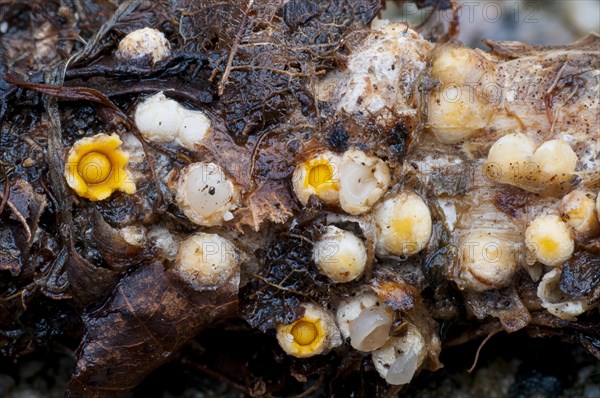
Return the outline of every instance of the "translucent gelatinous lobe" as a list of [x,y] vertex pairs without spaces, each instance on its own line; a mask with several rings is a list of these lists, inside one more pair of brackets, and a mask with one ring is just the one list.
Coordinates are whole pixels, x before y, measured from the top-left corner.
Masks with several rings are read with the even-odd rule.
[[350,329],[351,343],[354,348],[361,351],[372,351],[383,346],[388,339],[393,319],[390,312],[383,306],[377,306],[362,311],[358,317],[350,322]]

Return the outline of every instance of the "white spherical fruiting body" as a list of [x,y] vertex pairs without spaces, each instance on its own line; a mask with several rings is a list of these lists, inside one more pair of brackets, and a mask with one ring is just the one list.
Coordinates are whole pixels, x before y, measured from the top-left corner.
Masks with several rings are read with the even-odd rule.
[[332,313],[324,308],[320,306],[310,303],[305,303],[301,305],[305,311],[303,317],[287,325],[278,325],[277,328],[276,338],[281,348],[289,355],[300,358],[304,358],[322,354],[342,343],[339,330],[337,327]]
[[344,153],[339,173],[340,189],[339,194],[340,206],[345,212],[355,215],[362,214],[370,210],[375,203],[386,193],[391,183],[391,176],[389,168],[382,160],[375,156],[365,154],[362,150],[351,150]]
[[424,362],[427,352],[424,338],[414,325],[408,324],[405,335],[390,338],[384,346],[372,353],[372,359],[376,369],[380,376],[385,379],[388,384],[395,385],[399,385],[408,384]]
[[491,147],[485,164],[487,177],[499,182],[516,185],[525,183],[537,173],[537,168],[531,163],[530,158],[534,152],[536,145],[534,141],[526,135],[521,133],[505,135],[496,141]]
[[514,185],[532,192],[549,192],[556,187],[564,189],[566,184],[574,177],[578,159],[576,154],[564,140],[551,140],[544,142],[536,148],[533,140],[526,135],[521,133],[504,135],[494,143],[490,149],[485,165],[487,177],[498,182]]
[[440,85],[429,94],[427,125],[440,142],[450,144],[460,142],[486,126],[492,117],[495,107],[493,95],[496,91],[494,73],[495,67],[484,52],[455,45],[444,45],[435,50],[431,62],[431,77],[439,81]]
[[176,199],[181,209],[188,218],[197,225],[206,226],[220,225],[225,221],[230,221],[233,217],[232,211],[239,206],[239,191],[234,183],[216,163],[201,163],[189,164],[181,173],[178,185]]
[[293,188],[297,198],[303,205],[307,204],[310,197],[314,195],[325,203],[334,204],[338,203],[340,186],[339,181],[339,169],[342,161],[341,157],[331,152],[327,151],[319,154],[305,161],[296,167],[293,176]]
[[182,279],[198,290],[207,290],[214,289],[222,285],[234,275],[239,269],[241,256],[239,252],[232,242],[216,234],[201,233],[197,233],[182,241],[178,250],[173,269]]
[[556,215],[542,215],[535,218],[530,224],[525,233],[525,241],[528,248],[535,255],[537,260],[544,265],[553,266],[557,266],[563,263],[572,256],[574,249],[574,241],[571,232],[566,223],[562,221],[560,217]]
[[542,143],[535,151],[531,157],[531,162],[537,166],[540,171],[542,182],[547,182],[555,184],[570,179],[574,174],[578,158],[577,155],[569,145],[564,140],[550,140]]
[[332,281],[340,283],[349,282],[356,279],[362,275],[366,266],[367,260],[367,252],[366,247],[362,240],[352,233],[334,226],[328,226],[323,234],[315,244],[313,250],[313,258],[321,273],[329,277]]
[[504,238],[499,234],[487,231],[474,231],[465,237],[462,242],[460,262],[460,277],[469,289],[477,291],[482,291],[500,288],[508,285],[518,266],[516,255],[516,243]]
[[589,192],[583,190],[577,189],[564,196],[561,201],[560,210],[564,220],[572,228],[576,235],[584,237],[597,233],[600,229],[600,224],[598,221],[598,215],[596,209],[596,202],[593,195]]
[[119,43],[117,54],[121,58],[134,60],[145,57],[151,57],[154,64],[169,57],[171,54],[170,44],[163,33],[156,29],[146,28],[136,30],[126,35]]
[[137,105],[134,116],[135,122],[142,135],[148,140],[161,143],[167,143],[174,142],[179,144],[190,150],[195,150],[197,145],[207,138],[212,129],[212,122],[202,111],[186,109],[176,101],[165,96],[163,91],[149,97]]
[[430,211],[423,199],[413,192],[405,191],[387,199],[376,208],[374,216],[377,230],[377,247],[379,252],[397,255],[411,255],[419,252],[428,244],[432,231],[432,220]]

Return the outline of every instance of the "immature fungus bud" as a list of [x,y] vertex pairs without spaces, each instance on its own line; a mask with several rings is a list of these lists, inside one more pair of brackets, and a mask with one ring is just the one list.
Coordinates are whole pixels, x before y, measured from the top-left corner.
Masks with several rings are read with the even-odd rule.
[[118,48],[117,55],[126,59],[137,59],[145,57],[151,57],[154,64],[165,59],[171,55],[170,45],[164,34],[158,30],[146,27],[146,28],[136,30],[126,35],[120,42]]
[[493,232],[483,232],[479,231],[470,234],[464,238],[461,250],[460,267],[461,279],[465,282],[466,286],[472,290],[479,291],[501,288],[509,284],[512,276],[517,268],[517,263],[515,247],[515,243]]
[[536,144],[533,140],[526,135],[521,133],[506,135],[497,140],[490,148],[485,166],[487,176],[492,179],[499,182],[518,185],[523,182],[537,173],[537,168],[531,163],[530,158],[534,152]]
[[278,325],[276,337],[281,348],[289,355],[300,358],[304,358],[321,354],[332,348],[341,344],[341,340],[340,333],[336,325],[332,314],[327,310],[317,305],[310,303],[306,303],[301,305],[305,311],[304,316],[290,324],[286,325]]
[[387,252],[397,255],[411,255],[419,252],[428,244],[432,231],[432,221],[429,209],[424,201],[418,195],[413,192],[401,192],[395,196],[387,199],[376,208],[375,213],[375,220],[377,228],[378,249],[383,252]]
[[494,108],[492,95],[495,91],[494,66],[484,53],[480,51],[454,45],[445,45],[435,50],[431,63],[431,77],[440,81],[440,86],[429,94],[427,125],[441,143],[457,143],[467,138],[487,125],[493,114]]
[[176,101],[166,97],[162,91],[149,97],[137,105],[134,116],[136,125],[146,140],[163,143],[177,142],[189,150],[195,150],[197,145],[201,143],[211,132],[212,125],[211,121],[202,111],[186,109]]
[[574,250],[574,240],[566,224],[556,215],[542,215],[535,218],[528,227],[525,234],[527,247],[535,254],[537,260],[544,265],[553,266],[560,265],[570,258]]
[[193,223],[204,226],[211,226],[220,225],[225,221],[230,221],[233,217],[232,211],[239,205],[239,192],[237,187],[218,165],[213,163],[194,163],[187,166],[182,172],[179,181],[176,200],[184,213]]
[[178,132],[178,140],[181,144],[181,145],[190,150],[195,150],[197,145],[205,140],[209,133],[210,135],[212,125],[210,120],[202,111],[192,110],[182,108],[181,113],[181,121]]
[[165,143],[174,141],[177,137],[181,123],[181,105],[176,101],[166,97],[162,91],[147,98],[142,102],[137,105],[134,117],[136,125],[146,140]]
[[228,240],[216,234],[198,233],[189,237],[180,244],[173,269],[181,278],[195,288],[200,290],[217,288],[222,285],[239,269],[240,263],[240,254],[234,245]]
[[532,192],[546,191],[553,186],[559,186],[573,178],[577,161],[577,155],[566,142],[559,140],[550,140],[543,143],[536,149],[534,141],[523,133],[505,135],[494,143],[490,149],[487,160],[485,164],[487,177],[496,181],[517,186]]
[[404,335],[390,338],[384,346],[372,353],[372,359],[375,367],[381,377],[385,379],[388,384],[395,385],[399,385],[408,384],[412,379],[425,360],[427,353],[424,339],[416,327],[412,324],[408,324]]
[[578,158],[576,154],[570,146],[564,140],[550,140],[543,143],[536,149],[531,158],[531,162],[537,165],[541,173],[541,182],[546,182],[556,184],[563,182],[571,178],[574,174]]
[[596,202],[592,194],[583,190],[574,190],[562,198],[560,209],[563,218],[566,222],[574,231],[577,235],[584,236],[588,236],[595,233],[600,229],[600,225],[598,221],[598,216],[596,210]]
[[293,189],[299,201],[305,206],[308,202],[310,196],[315,195],[324,202],[334,204],[338,202],[339,198],[339,169],[341,162],[340,157],[331,152],[324,152],[296,166],[293,176]]
[[388,189],[391,183],[391,177],[389,168],[382,160],[375,156],[370,156],[359,150],[352,150],[344,153],[339,173],[340,188],[339,195],[340,205],[345,212],[355,215],[362,214],[370,210],[375,203],[383,196]]
[[367,260],[367,251],[365,245],[362,240],[352,233],[333,226],[328,226],[325,232],[318,241],[314,244],[313,258],[321,273],[329,277],[332,281],[342,283],[354,280],[361,276],[366,266]]
[[92,137],[86,137],[76,142],[69,151],[65,164],[64,175],[68,185],[80,196],[95,201],[104,200],[117,190],[130,194],[135,192],[135,184],[130,173],[126,168],[128,157],[120,148],[122,142],[117,134],[108,135],[104,134],[99,134]]

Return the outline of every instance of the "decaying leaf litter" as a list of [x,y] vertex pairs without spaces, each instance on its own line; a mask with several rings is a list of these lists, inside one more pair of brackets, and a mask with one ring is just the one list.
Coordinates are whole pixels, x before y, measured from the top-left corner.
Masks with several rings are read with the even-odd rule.
[[[439,162],[422,174],[417,167],[431,155],[446,151],[452,156],[482,152],[509,123],[500,119],[469,139],[467,147],[443,147],[424,142],[427,95],[440,84],[410,63],[401,66],[414,76],[397,101],[408,107],[361,110],[362,97],[342,111],[335,104],[350,95],[339,91],[355,69],[351,56],[369,36],[369,25],[382,8],[380,1],[250,1],[161,2],[127,1],[118,6],[102,1],[24,5],[14,1],[1,5],[10,28],[2,37],[0,93],[2,97],[1,158],[2,180],[0,269],[4,270],[0,345],[5,356],[19,357],[41,347],[77,347],[78,363],[67,392],[72,396],[112,396],[132,388],[157,367],[175,357],[180,349],[203,329],[237,317],[248,322],[241,327],[252,335],[258,330],[273,336],[276,325],[292,323],[303,315],[302,302],[313,302],[332,309],[367,284],[394,313],[391,335],[404,336],[409,324],[419,328],[429,350],[425,368],[438,369],[441,344],[452,345],[491,333],[529,328],[534,335],[556,334],[583,345],[598,357],[598,310],[593,308],[572,322],[557,318],[542,309],[529,273],[524,268],[513,276],[511,285],[482,292],[456,289],[461,277],[456,268],[456,241],[437,199],[445,195],[455,199],[459,209],[464,196],[485,185],[476,177],[464,179],[475,166],[477,155],[456,167]],[[395,192],[410,187],[426,200],[432,210],[433,232],[426,249],[410,258],[374,255],[375,235],[362,217],[348,217],[337,207],[312,197],[306,205],[298,202],[289,181],[297,165],[326,149],[341,154],[354,147],[379,156],[391,169]],[[171,186],[186,165],[200,161],[218,163],[243,192],[242,205],[234,211],[234,218],[221,226],[200,229],[227,236],[243,253],[242,266],[215,290],[198,291],[181,280],[171,268],[175,258],[159,244],[160,234],[147,233],[142,245],[129,243],[120,232],[127,228],[165,229],[181,240],[199,229],[180,210]],[[506,115],[523,130],[538,122],[546,137],[570,124],[572,104],[599,86],[590,73],[598,59],[596,37],[591,36],[569,47],[555,49],[489,42],[497,61],[510,71],[524,69],[539,56],[549,65],[554,55],[563,62],[541,75],[547,92],[533,94],[532,114],[543,113],[545,118],[522,121],[505,103]],[[143,160],[131,166],[138,175],[135,194],[116,193],[105,201],[90,201],[76,196],[63,176],[66,151],[83,137],[115,133],[134,141]],[[260,370],[238,384],[255,395],[285,391],[285,379],[336,384],[359,373],[363,381],[361,393],[383,395],[396,391],[378,376],[369,357],[344,345],[324,356],[298,360],[275,353],[276,362],[289,371],[263,389],[251,390],[248,378],[261,379]],[[191,150],[178,145],[157,143],[144,139],[132,117],[137,104],[160,90],[190,109],[202,110],[213,122],[211,139]],[[313,245],[330,223],[352,231],[367,243],[369,264],[363,279],[335,285],[320,273],[312,256]],[[569,297],[598,297],[598,236],[579,240],[575,256],[564,265],[560,288]],[[167,36],[173,53],[164,61],[124,60],[114,53],[120,38],[143,27],[155,27]],[[513,216],[536,206],[537,195],[516,189],[493,192],[497,210]],[[406,54],[425,64],[433,45],[416,41],[422,47]],[[577,123],[596,141],[597,117]],[[597,189],[593,157],[583,183]],[[582,104],[591,113],[598,107],[592,96]],[[450,8],[452,4],[440,1],[437,7]]]

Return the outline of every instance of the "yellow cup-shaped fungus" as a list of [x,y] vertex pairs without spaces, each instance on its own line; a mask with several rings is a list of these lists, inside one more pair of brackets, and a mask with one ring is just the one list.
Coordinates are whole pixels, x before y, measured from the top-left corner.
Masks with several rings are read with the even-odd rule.
[[303,317],[287,325],[277,325],[277,339],[279,344],[285,352],[289,355],[301,358],[309,357],[323,353],[327,350],[341,344],[340,332],[335,323],[333,315],[327,310],[319,306],[309,303],[302,304],[306,312]]
[[120,148],[122,142],[117,134],[99,134],[92,137],[86,137],[76,142],[69,151],[66,161],[64,174],[68,184],[75,192],[79,196],[95,201],[104,200],[117,190],[130,194],[135,192],[135,184],[126,168],[128,157]]
[[338,173],[341,162],[341,158],[330,152],[326,152],[304,162],[297,166],[293,176],[293,187],[296,195],[302,204],[306,205],[311,195],[314,195],[326,203],[335,204],[339,198],[339,192],[340,186]]

